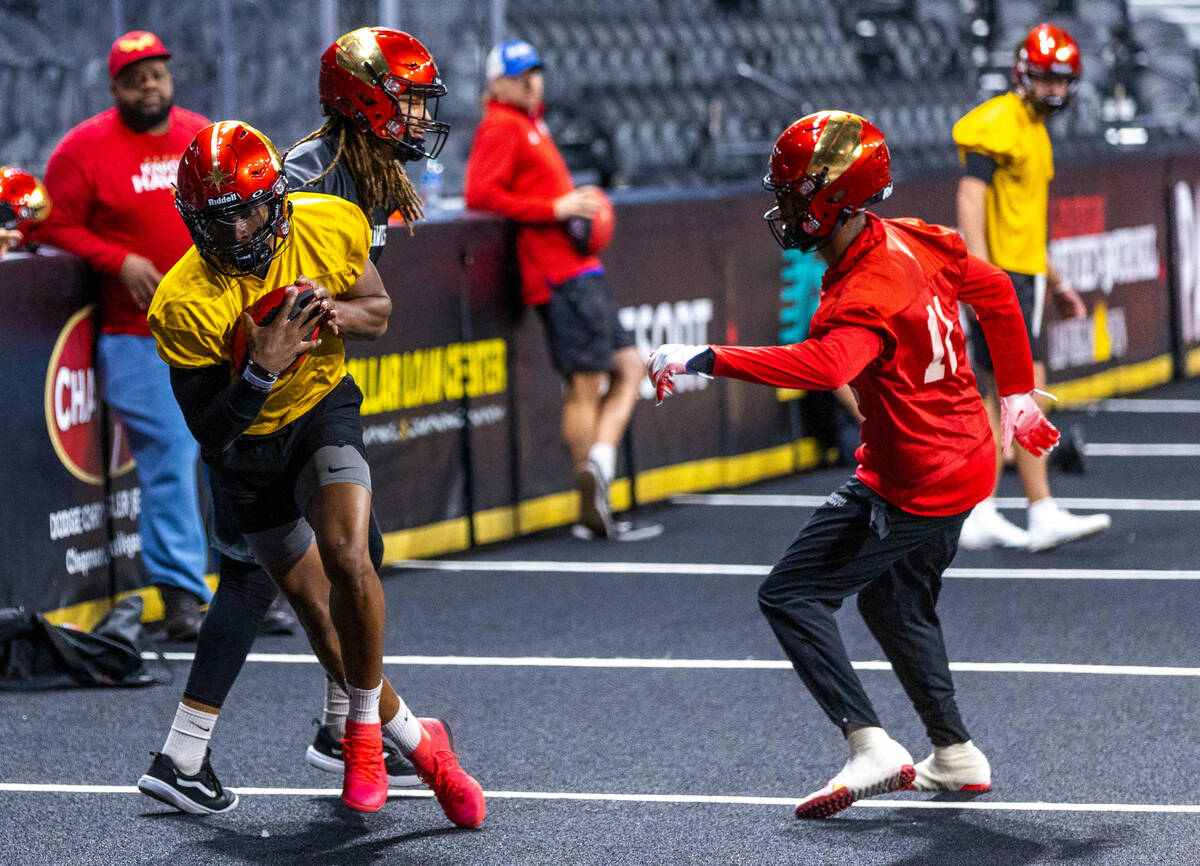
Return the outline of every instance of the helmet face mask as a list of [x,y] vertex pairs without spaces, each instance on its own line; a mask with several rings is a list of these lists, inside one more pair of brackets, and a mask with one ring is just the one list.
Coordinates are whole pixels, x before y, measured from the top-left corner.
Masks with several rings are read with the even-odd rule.
[[1078,45],[1066,31],[1046,22],[1034,28],[1017,48],[1013,68],[1013,88],[1037,114],[1047,116],[1066,109],[1078,88],[1082,65]]
[[439,101],[447,92],[431,55],[420,42],[408,34],[388,28],[375,27],[356,30],[341,36],[322,56],[318,85],[320,99],[326,114],[345,116],[361,133],[376,137],[392,146],[398,159],[406,162],[439,156],[449,131],[449,124],[437,120]]
[[287,201],[288,185],[277,153],[268,139],[248,124],[227,121],[211,125],[200,131],[181,159],[176,194],[176,206],[187,227],[198,252],[213,269],[222,274],[236,277],[262,273],[282,251],[290,233],[290,205]]
[[763,214],[773,235],[782,248],[809,252],[826,247],[848,219],[868,205],[886,198],[891,192],[890,157],[882,133],[865,119],[847,112],[823,111],[802,118],[788,127],[776,142],[762,186],[776,196],[776,206]]

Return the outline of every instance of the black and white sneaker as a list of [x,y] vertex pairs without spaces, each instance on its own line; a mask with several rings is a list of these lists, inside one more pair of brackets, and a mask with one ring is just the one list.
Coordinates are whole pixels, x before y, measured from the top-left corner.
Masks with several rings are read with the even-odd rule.
[[211,750],[206,750],[204,761],[198,773],[191,775],[181,773],[171,758],[162,753],[152,752],[154,759],[149,769],[138,781],[138,788],[142,793],[184,812],[192,814],[216,814],[232,811],[240,800],[236,793],[225,790],[215,775],[210,762]]
[[[331,773],[344,774],[343,749],[341,741],[334,737],[328,728],[322,725],[318,727],[317,733],[312,744],[308,746],[305,757],[308,764],[318,769]],[[389,785],[393,787],[414,787],[422,784],[413,766],[401,753],[397,744],[386,736],[382,739],[385,764]]]

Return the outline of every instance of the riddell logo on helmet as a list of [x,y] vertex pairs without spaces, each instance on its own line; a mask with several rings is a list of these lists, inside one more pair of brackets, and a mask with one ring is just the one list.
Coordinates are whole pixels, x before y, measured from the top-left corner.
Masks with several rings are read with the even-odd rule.
[[78,479],[97,486],[103,483],[106,464],[111,477],[130,471],[134,463],[123,427],[112,416],[107,431],[100,428],[102,416],[93,357],[95,338],[94,305],[88,305],[71,316],[63,328],[54,347],[47,371],[44,396],[47,431],[55,452],[66,469]]
[[238,202],[242,200],[241,196],[235,192],[231,192],[220,196],[207,198],[207,206],[218,206]]

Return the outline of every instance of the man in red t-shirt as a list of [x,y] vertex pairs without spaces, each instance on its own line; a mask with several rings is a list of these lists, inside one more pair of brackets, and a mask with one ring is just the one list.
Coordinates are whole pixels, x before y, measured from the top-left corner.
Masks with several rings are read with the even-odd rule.
[[195,640],[201,618],[199,607],[212,596],[203,578],[207,570],[207,547],[197,499],[196,476],[198,449],[172,396],[167,365],[158,358],[145,313],[161,278],[191,246],[190,235],[175,211],[172,185],[180,156],[207,119],[175,106],[167,50],[155,34],[134,30],[113,42],[108,61],[114,107],[70,129],[49,159],[44,183],[55,206],[36,238],[78,255],[94,269],[100,281],[98,360],[103,396],[125,426],[136,462],[141,491],[140,530],[143,560],[151,581],[161,589],[165,612],[159,635],[168,640]]
[[[856,473],[817,510],[758,591],[760,607],[806,686],[849,743],[850,759],[828,784],[795,807],[798,818],[825,818],[861,798],[912,786],[920,790],[985,791],[992,777],[986,757],[971,741],[956,704],[945,646],[935,608],[943,572],[953,559],[965,514],[991,491],[995,478],[995,448],[956,314],[959,299],[972,304],[987,337],[1002,400],[1004,437],[1039,455],[1053,446],[1059,435],[1033,401],[1033,368],[1022,316],[1010,279],[996,267],[967,253],[963,240],[950,229],[909,219],[883,220],[862,209],[891,193],[890,158],[881,132],[863,118],[841,111],[822,111],[796,121],[777,139],[764,185],[776,195],[777,206],[765,215],[782,247],[818,252],[828,265],[807,341],[794,345],[758,348],[666,345],[653,352],[647,366],[660,400],[672,391],[675,374],[721,375],[780,387],[830,390],[850,383],[865,417]],[[859,609],[921,717],[934,750],[916,766],[907,750],[888,736],[849,661],[833,615],[845,598],[856,594]]]
[[565,163],[543,121],[543,63],[530,44],[514,40],[498,44],[487,57],[488,99],[485,115],[476,131],[466,168],[464,195],[467,207],[500,213],[519,223],[516,245],[524,303],[537,309],[544,322],[554,366],[565,378],[562,435],[572,458],[580,498],[580,521],[592,538],[607,538],[616,532],[610,511],[608,487],[615,475],[616,451],[635,405],[643,368],[631,333],[621,325],[599,258],[578,252],[567,229],[569,219],[590,220],[604,203],[597,187],[575,187]]

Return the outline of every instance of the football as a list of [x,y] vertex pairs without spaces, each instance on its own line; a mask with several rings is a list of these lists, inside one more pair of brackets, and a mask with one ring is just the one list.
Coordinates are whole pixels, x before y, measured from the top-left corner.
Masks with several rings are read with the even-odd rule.
[[611,200],[601,191],[602,203],[600,208],[592,218],[591,231],[588,239],[587,250],[589,254],[596,255],[603,251],[611,241],[615,228],[615,215]]
[[[246,310],[257,325],[264,326],[273,321],[285,300],[286,290],[292,286],[283,286],[273,290],[254,303]],[[240,373],[246,360],[246,337],[240,316],[234,329],[231,353],[233,370]],[[314,293],[310,287],[304,287],[299,292],[288,319],[293,320],[302,314],[304,307],[312,300]],[[307,353],[300,353],[288,367],[279,374],[281,376],[289,374],[297,368]],[[314,324],[312,331],[305,338],[310,341],[315,339],[320,330],[320,324]]]

